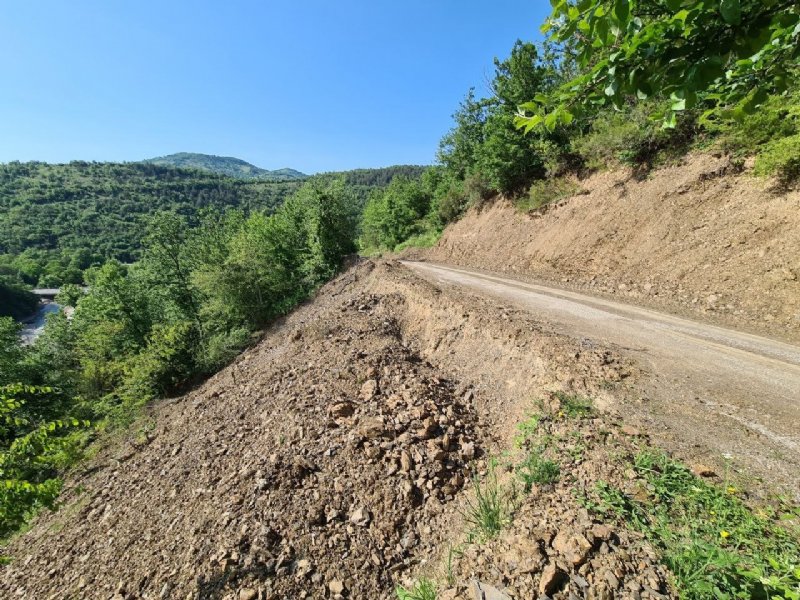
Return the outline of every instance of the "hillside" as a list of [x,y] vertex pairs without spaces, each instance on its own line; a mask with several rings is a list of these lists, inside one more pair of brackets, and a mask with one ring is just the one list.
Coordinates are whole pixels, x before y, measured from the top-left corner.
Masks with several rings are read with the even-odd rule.
[[[40,515],[31,530],[10,541],[3,550],[16,559],[0,571],[0,592],[10,597],[59,596],[89,598],[170,597],[231,598],[393,598],[396,586],[437,580],[442,600],[473,600],[475,583],[503,600],[536,597],[677,598],[675,574],[662,559],[659,539],[636,529],[636,519],[624,520],[625,500],[636,510],[661,510],[670,505],[691,506],[693,541],[720,551],[720,527],[730,528],[732,536],[755,536],[782,560],[790,560],[798,545],[767,519],[755,516],[720,485],[740,484],[726,473],[724,480],[709,466],[695,466],[703,480],[664,456],[652,439],[630,420],[640,418],[681,455],[694,460],[720,441],[709,434],[699,444],[679,443],[685,430],[676,419],[653,423],[653,415],[669,414],[669,399],[679,384],[669,376],[657,381],[621,348],[565,335],[535,313],[452,286],[427,281],[397,263],[362,261],[322,288],[313,300],[271,326],[259,343],[189,394],[154,404],[127,434],[68,477],[60,511]],[[721,521],[709,522],[703,507],[712,501]],[[657,384],[660,394],[641,401],[648,382]],[[695,568],[705,549],[681,563]],[[665,543],[682,543],[677,529]],[[693,426],[698,434],[708,425],[700,420]],[[761,443],[756,438],[743,441],[752,449]],[[670,479],[652,478],[665,469]],[[685,494],[704,494],[702,501]]]
[[142,163],[153,164],[162,166],[191,169],[197,169],[235,178],[250,179],[254,178],[275,181],[292,181],[306,179],[308,176],[296,170],[288,168],[269,170],[258,167],[238,158],[195,153],[182,152],[143,160]]
[[579,193],[538,210],[524,213],[502,198],[470,210],[464,218],[448,227],[437,245],[429,251],[414,251],[411,255],[445,263],[483,269],[616,297],[631,302],[664,309],[709,321],[766,333],[797,342],[800,336],[800,191],[776,191],[775,182],[754,176],[748,167],[743,172],[726,157],[696,154],[641,178],[629,169],[611,170],[575,182]]
[[299,181],[272,182],[268,181],[235,179],[198,171],[136,163],[94,163],[75,161],[67,164],[11,163],[0,165],[0,274],[19,275],[29,284],[58,285],[63,282],[79,282],[82,268],[109,259],[132,262],[140,255],[145,218],[160,211],[172,211],[192,219],[203,209],[241,208],[246,211],[260,209],[273,210],[302,185]]

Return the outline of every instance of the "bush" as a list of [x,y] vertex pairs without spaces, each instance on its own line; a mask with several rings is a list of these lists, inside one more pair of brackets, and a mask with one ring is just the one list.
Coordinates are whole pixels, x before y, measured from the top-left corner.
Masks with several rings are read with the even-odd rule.
[[562,200],[578,193],[581,188],[573,181],[566,178],[550,178],[534,182],[526,195],[518,197],[514,202],[518,210],[525,212],[536,210],[546,205]]
[[766,145],[757,157],[755,167],[756,174],[765,175],[776,175],[781,185],[788,186],[800,179],[800,133],[792,136],[777,140]]
[[640,104],[633,107],[629,106],[621,111],[606,109],[597,114],[593,120],[589,132],[573,141],[573,148],[582,158],[586,167],[593,169],[602,169],[618,164],[633,165],[650,165],[664,153],[685,151],[696,133],[695,121],[692,114],[683,115],[674,129],[664,129],[660,122],[649,116],[653,110],[652,104]]

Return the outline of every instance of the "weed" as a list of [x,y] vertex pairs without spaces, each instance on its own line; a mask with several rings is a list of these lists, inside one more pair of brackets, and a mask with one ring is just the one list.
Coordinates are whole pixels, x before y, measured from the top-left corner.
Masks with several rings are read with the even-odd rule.
[[436,584],[432,580],[425,578],[420,578],[409,590],[401,586],[396,588],[396,594],[399,600],[436,600]]
[[462,555],[462,550],[458,547],[450,545],[444,562],[444,573],[446,582],[449,588],[455,586],[456,580],[454,572],[454,558]]
[[521,448],[526,441],[534,437],[538,429],[541,418],[538,414],[527,414],[526,420],[521,422],[517,426],[519,433],[514,439],[514,443],[517,448]]
[[781,186],[789,186],[800,178],[800,133],[792,136],[777,140],[767,144],[757,157],[755,167],[755,173],[761,175],[776,175]]
[[490,539],[496,536],[509,521],[509,513],[507,501],[493,469],[491,469],[482,484],[477,475],[473,479],[474,500],[468,500],[464,516],[467,523],[471,526],[472,532],[482,539]]
[[560,402],[561,406],[560,411],[565,415],[572,418],[578,418],[591,415],[593,411],[592,400],[575,394],[571,395],[564,392],[556,392],[555,395]]
[[533,484],[547,484],[554,483],[558,478],[560,474],[560,468],[558,464],[550,460],[543,458],[541,448],[532,451],[528,454],[524,461],[517,465],[516,472],[523,484],[524,490],[527,494],[532,488]]
[[675,576],[675,584],[683,598],[800,598],[800,543],[797,531],[793,531],[772,511],[753,512],[740,500],[738,490],[731,486],[714,486],[694,476],[686,466],[672,460],[662,453],[649,450],[639,453],[633,460],[634,469],[648,494],[648,499],[633,498],[606,484],[599,485],[597,491],[603,509],[623,518],[648,538],[660,549],[663,561]]
[[421,233],[413,235],[395,247],[393,252],[400,252],[409,247],[429,248],[435,245],[439,240],[442,234],[442,231],[438,229],[429,229]]

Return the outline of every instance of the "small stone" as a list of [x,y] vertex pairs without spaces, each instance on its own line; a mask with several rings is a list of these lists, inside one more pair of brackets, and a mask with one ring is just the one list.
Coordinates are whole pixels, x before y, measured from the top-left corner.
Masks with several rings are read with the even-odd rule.
[[643,434],[636,428],[629,425],[624,425],[620,428],[623,434],[633,437],[637,437]]
[[251,588],[242,588],[239,592],[238,596],[239,600],[255,600],[258,596],[258,592]]
[[554,563],[550,563],[543,569],[539,585],[539,590],[540,594],[545,594],[549,595],[558,589],[567,578],[567,574]]
[[364,401],[368,401],[372,399],[376,394],[378,389],[378,385],[377,381],[373,379],[369,379],[361,386],[360,395]]
[[350,522],[356,525],[364,527],[370,524],[371,516],[368,510],[362,507],[360,507],[352,513],[350,518]]
[[332,405],[329,409],[329,413],[331,417],[336,418],[346,418],[351,416],[355,413],[355,408],[351,402],[344,401],[342,402],[338,402]]
[[342,581],[338,580],[333,580],[328,583],[328,588],[331,593],[335,595],[341,595],[344,593],[345,587]]
[[512,600],[509,596],[496,588],[488,584],[474,580],[473,583],[473,592],[475,600]]

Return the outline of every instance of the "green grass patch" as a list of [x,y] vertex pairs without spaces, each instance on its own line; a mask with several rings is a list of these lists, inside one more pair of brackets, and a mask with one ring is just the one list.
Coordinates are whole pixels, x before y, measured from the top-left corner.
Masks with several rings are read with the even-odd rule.
[[542,450],[538,448],[530,452],[523,461],[516,466],[515,470],[523,485],[524,490],[526,493],[530,492],[534,484],[551,484],[558,480],[560,473],[560,468],[558,464],[551,460],[547,459],[542,456]]
[[436,600],[437,587],[434,581],[426,578],[420,578],[409,590],[401,586],[396,588],[396,593],[398,600]]
[[494,538],[510,520],[510,507],[502,488],[493,469],[492,468],[482,482],[477,476],[473,478],[474,499],[467,500],[467,505],[463,515],[471,530],[470,537],[477,537],[484,540]]
[[580,192],[581,188],[572,180],[565,178],[549,178],[536,181],[532,184],[527,194],[520,196],[514,200],[514,204],[517,209],[522,212],[531,212],[551,203],[555,203],[574,195]]
[[766,176],[775,175],[782,186],[788,186],[800,179],[800,133],[792,136],[776,140],[767,144],[756,157],[755,174]]
[[591,399],[575,394],[568,394],[564,392],[556,392],[555,395],[560,402],[561,407],[559,411],[566,416],[572,418],[579,418],[589,416],[593,413],[593,405]]
[[435,245],[439,240],[442,234],[441,230],[435,229],[431,229],[412,236],[396,246],[394,249],[395,252],[400,252],[405,249],[410,247],[425,248],[429,248]]
[[687,467],[656,451],[649,450],[639,453],[634,460],[634,470],[641,479],[642,493],[632,497],[604,483],[598,487],[599,505],[604,511],[614,513],[646,536],[661,552],[663,562],[674,575],[676,587],[681,598],[704,599],[800,599],[800,536],[796,526],[800,513],[796,507],[781,514],[775,509],[755,511],[746,506],[734,487],[712,485],[693,475]]

